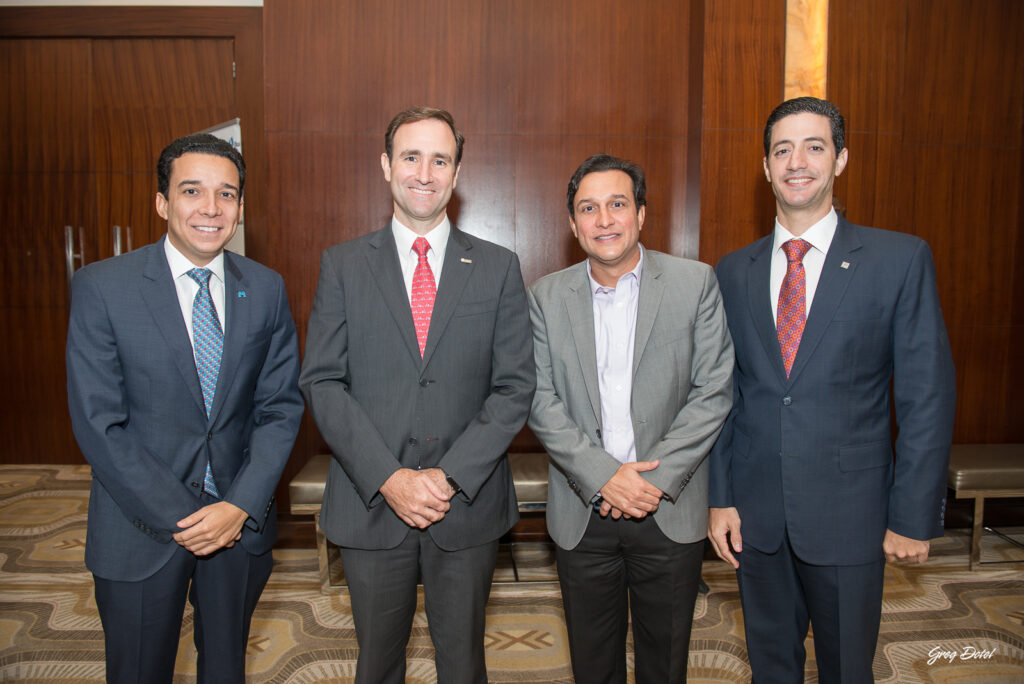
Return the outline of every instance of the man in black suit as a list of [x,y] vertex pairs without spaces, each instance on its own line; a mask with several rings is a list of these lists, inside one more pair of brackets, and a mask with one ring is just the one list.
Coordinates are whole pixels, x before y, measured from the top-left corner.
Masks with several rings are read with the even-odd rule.
[[[884,561],[925,562],[931,538],[942,536],[947,470],[955,401],[954,366],[937,293],[934,263],[927,243],[911,235],[858,226],[837,215],[832,205],[833,182],[847,164],[843,118],[833,103],[813,98],[799,98],[782,103],[769,117],[764,132],[764,172],[776,195],[777,216],[773,234],[723,258],[717,269],[736,355],[734,408],[711,454],[709,535],[719,556],[736,567],[744,614],[747,646],[755,682],[803,682],[805,637],[812,622],[820,682],[870,682],[880,619]],[[891,443],[890,400],[899,430],[894,451]]]
[[417,578],[422,580],[439,682],[486,682],[483,646],[484,614],[496,559],[498,539],[519,519],[506,448],[525,422],[535,386],[531,329],[519,261],[512,252],[464,233],[451,224],[445,211],[458,177],[464,139],[447,111],[417,106],[400,112],[387,127],[381,165],[393,197],[394,217],[386,227],[328,249],[322,257],[320,278],[310,322],[300,383],[321,433],[333,452],[320,521],[329,539],[341,547],[359,646],[356,682],[404,682],[406,647],[415,610]]

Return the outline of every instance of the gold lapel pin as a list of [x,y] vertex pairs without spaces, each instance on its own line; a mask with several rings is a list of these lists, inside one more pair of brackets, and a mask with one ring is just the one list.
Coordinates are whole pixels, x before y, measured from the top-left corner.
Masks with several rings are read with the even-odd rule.
[[472,263],[472,260],[464,257],[463,257],[459,259],[462,263],[466,263],[468,264]]
[[848,269],[850,265],[850,263],[846,261],[843,261],[841,264],[841,268],[846,269]]

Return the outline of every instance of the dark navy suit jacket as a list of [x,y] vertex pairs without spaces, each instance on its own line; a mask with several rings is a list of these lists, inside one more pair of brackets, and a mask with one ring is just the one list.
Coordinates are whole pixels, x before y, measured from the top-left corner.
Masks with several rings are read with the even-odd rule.
[[[826,565],[854,565],[879,560],[886,528],[915,540],[942,536],[948,461],[955,404],[955,376],[950,347],[937,293],[934,264],[928,244],[915,236],[854,225],[840,217],[819,281],[790,377],[785,376],[769,295],[771,235],[725,257],[716,268],[736,353],[734,407],[710,458],[710,506],[738,508],[743,543],[766,553],[778,548],[786,531],[796,554],[807,563]],[[891,418],[893,406],[899,430],[893,453]]]
[[136,581],[149,577],[167,562],[177,547],[171,536],[179,530],[175,523],[204,506],[199,497],[207,461],[211,467],[222,498],[249,513],[240,542],[253,555],[270,550],[276,537],[276,509],[273,493],[293,445],[304,406],[297,385],[299,358],[295,328],[280,275],[250,260],[225,251],[225,335],[223,356],[210,418],[206,415],[192,348],[161,241],[127,254],[90,265],[75,273],[66,353],[70,413],[75,437],[93,472],[87,531],[86,564],[95,575],[111,580]]

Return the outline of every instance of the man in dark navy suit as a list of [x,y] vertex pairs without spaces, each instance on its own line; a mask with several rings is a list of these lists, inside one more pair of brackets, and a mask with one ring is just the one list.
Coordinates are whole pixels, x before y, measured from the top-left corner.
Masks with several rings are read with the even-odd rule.
[[[853,225],[837,214],[832,205],[833,184],[848,162],[843,118],[832,102],[800,97],[777,106],[768,119],[764,136],[764,170],[778,200],[774,233],[722,259],[717,269],[736,355],[733,410],[711,455],[709,535],[719,556],[737,568],[751,666],[755,682],[803,682],[807,625],[812,622],[820,682],[870,682],[879,626],[885,561],[925,562],[931,538],[942,536],[946,477],[955,402],[954,366],[938,298],[933,258],[927,243],[911,235]],[[891,443],[891,405],[899,428],[894,450]]]
[[250,260],[223,250],[241,218],[245,168],[241,155],[225,142],[204,134],[177,139],[163,151],[158,162],[157,213],[169,223],[166,238],[136,251],[87,266],[74,276],[67,348],[69,406],[76,440],[93,470],[85,562],[94,575],[97,604],[105,633],[108,682],[172,682],[186,593],[193,607],[199,682],[243,682],[246,644],[253,610],[272,569],[271,549],[276,537],[275,487],[294,443],[303,409],[298,386],[299,357],[294,326],[281,276]]

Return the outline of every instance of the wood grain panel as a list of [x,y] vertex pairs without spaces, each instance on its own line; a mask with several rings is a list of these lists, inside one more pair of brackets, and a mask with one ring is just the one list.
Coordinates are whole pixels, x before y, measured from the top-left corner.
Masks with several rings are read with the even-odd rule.
[[705,4],[704,101],[704,129],[761,129],[770,111],[782,101],[784,90],[784,65],[786,0],[716,0]]
[[770,231],[774,218],[774,201],[762,170],[762,139],[764,122],[771,110],[782,101],[784,89],[784,49],[786,0],[725,0],[706,3],[703,69],[703,120],[701,144],[700,229],[700,260],[715,265],[722,256],[743,246]]
[[417,104],[433,104],[447,108],[466,132],[500,132],[509,130],[513,104],[509,84],[516,56],[512,54],[507,1],[482,3],[465,0],[445,0],[434,3],[408,3],[396,0],[368,3],[357,0],[291,0],[287,2],[265,2],[266,46],[268,51],[266,95],[268,131],[339,131],[368,134],[382,132],[390,117],[402,108]]
[[0,171],[86,171],[90,156],[89,139],[90,66],[91,58],[89,41],[69,39],[44,41],[9,39],[0,39],[0,91],[4,103],[0,107]]
[[[829,38],[827,72],[827,95],[844,113],[848,132],[869,131],[875,133],[899,134],[903,131],[905,108],[912,108],[914,100],[902,96],[907,76],[907,34],[906,3],[887,0],[860,0],[853,2],[842,0],[829,0]],[[923,64],[916,64],[910,72],[917,74]]]
[[[0,384],[8,389],[0,394],[0,463],[81,463],[81,457],[72,436],[68,414],[63,349],[65,344],[70,297],[64,252],[63,225],[74,225],[78,244],[78,225],[86,229],[87,243],[93,243],[86,219],[93,215],[88,175],[75,172],[61,173],[37,172],[33,173],[0,173],[0,205],[4,212],[0,304]],[[86,258],[95,259],[95,252],[87,246]]]
[[1024,32],[1024,4],[1016,0],[990,0],[983,2],[948,0],[939,4],[922,0],[905,0],[907,19],[906,33],[908,68],[901,97],[919,106],[906,107],[904,133],[907,141],[925,144],[956,144],[972,146],[1021,148],[1024,133],[1021,124],[1024,114],[1024,55],[1020,48],[1021,36]]
[[154,39],[132,38],[128,39],[98,39],[93,41],[93,168],[98,171],[133,171],[154,175],[155,163],[162,149],[174,139],[221,123],[234,117],[236,111],[233,70],[234,57],[232,39]]

